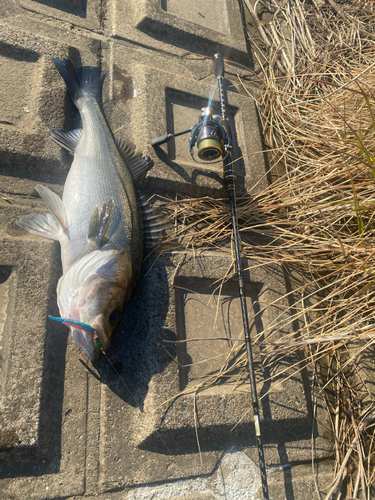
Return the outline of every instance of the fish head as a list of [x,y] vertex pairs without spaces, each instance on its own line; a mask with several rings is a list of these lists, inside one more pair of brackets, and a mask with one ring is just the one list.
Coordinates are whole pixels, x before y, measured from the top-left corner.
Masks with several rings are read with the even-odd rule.
[[110,346],[114,332],[121,318],[123,309],[128,297],[127,288],[122,286],[116,282],[100,278],[94,281],[87,290],[85,306],[81,309],[80,314],[81,321],[89,324],[98,334],[101,348],[105,350]]
[[125,305],[130,297],[135,280],[130,255],[127,249],[117,250],[95,251],[84,257],[69,270],[58,288],[58,303],[62,317],[74,319],[92,327],[98,335],[100,349],[95,343],[93,333],[70,325],[73,338],[89,357],[91,361],[98,361],[101,349],[105,351],[110,346],[114,332],[120,320]]

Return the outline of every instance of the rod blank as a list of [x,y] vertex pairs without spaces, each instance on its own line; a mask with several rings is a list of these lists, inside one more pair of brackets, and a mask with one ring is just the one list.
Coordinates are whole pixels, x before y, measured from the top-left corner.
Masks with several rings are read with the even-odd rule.
[[[236,176],[231,152],[223,159],[224,179],[229,195],[230,200],[234,247],[236,260],[236,265],[239,287],[239,291],[247,352],[251,390],[252,395],[253,417],[258,452],[262,486],[264,500],[269,500],[268,486],[260,423],[259,407],[256,384],[249,325],[242,265],[240,251],[239,234],[235,192]],[[223,87],[224,63],[222,56],[220,54],[216,54],[213,59],[214,70],[217,80],[219,89],[221,112],[222,118],[221,122],[226,128],[229,136],[230,130],[229,122],[226,116],[225,103]]]

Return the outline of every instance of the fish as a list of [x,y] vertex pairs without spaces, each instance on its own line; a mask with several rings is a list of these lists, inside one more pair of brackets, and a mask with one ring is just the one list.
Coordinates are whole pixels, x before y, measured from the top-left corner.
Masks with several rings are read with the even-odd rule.
[[80,114],[82,127],[66,133],[61,130],[48,130],[55,142],[73,154],[74,158],[65,182],[62,199],[47,187],[39,184],[35,188],[50,212],[44,214],[26,214],[16,221],[17,225],[34,234],[58,241],[61,249],[62,273],[57,285],[57,303],[62,320],[69,327],[74,340],[93,362],[98,361],[101,350],[105,351],[110,345],[124,309],[129,300],[140,272],[146,231],[148,242],[159,243],[164,236],[169,222],[145,199],[139,196],[136,185],[153,165],[152,159],[137,152],[132,144],[124,139],[118,140],[113,136],[102,110],[102,90],[104,74],[100,68],[89,66],[82,67],[76,70],[70,60],[54,58],[53,63],[65,82],[72,100]]

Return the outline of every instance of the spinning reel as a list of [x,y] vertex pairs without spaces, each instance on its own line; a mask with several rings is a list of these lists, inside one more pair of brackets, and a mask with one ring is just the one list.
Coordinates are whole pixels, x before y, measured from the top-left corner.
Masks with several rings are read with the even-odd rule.
[[189,129],[173,134],[167,134],[163,136],[152,139],[151,144],[154,148],[168,142],[175,137],[191,132],[189,144],[190,153],[194,161],[198,163],[214,163],[226,158],[233,149],[233,145],[219,115],[213,115],[211,107],[206,107],[201,110],[199,121]]
[[[198,163],[204,163],[209,162],[214,163],[226,158],[228,154],[232,151],[233,147],[232,143],[227,133],[225,128],[221,123],[221,117],[218,115],[212,115],[212,110],[209,106],[205,108],[202,108],[198,123],[191,128],[191,135],[189,140],[190,146],[190,153],[193,159]],[[194,147],[197,151],[198,160],[196,159]]]

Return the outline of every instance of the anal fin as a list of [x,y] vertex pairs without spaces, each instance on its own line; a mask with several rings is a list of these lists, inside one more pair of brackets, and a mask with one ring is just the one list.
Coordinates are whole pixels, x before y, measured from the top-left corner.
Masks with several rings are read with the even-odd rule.
[[18,226],[32,233],[49,239],[56,240],[60,240],[61,231],[61,227],[59,223],[52,214],[40,215],[42,214],[29,214],[31,215],[26,215],[17,220],[16,223]]
[[61,147],[67,150],[73,155],[82,135],[82,129],[78,128],[73,130],[69,132],[65,132],[61,130],[47,129],[54,141]]
[[15,222],[20,227],[36,235],[55,240],[60,240],[62,234],[66,232],[68,227],[67,217],[64,205],[62,201],[58,195],[54,193],[48,188],[39,184],[35,188],[51,213],[47,213],[46,215],[38,214],[32,214],[23,216]]
[[67,217],[64,205],[60,197],[45,186],[39,184],[36,186],[36,190],[43,200],[47,207],[52,213],[64,232],[68,229],[68,224]]

